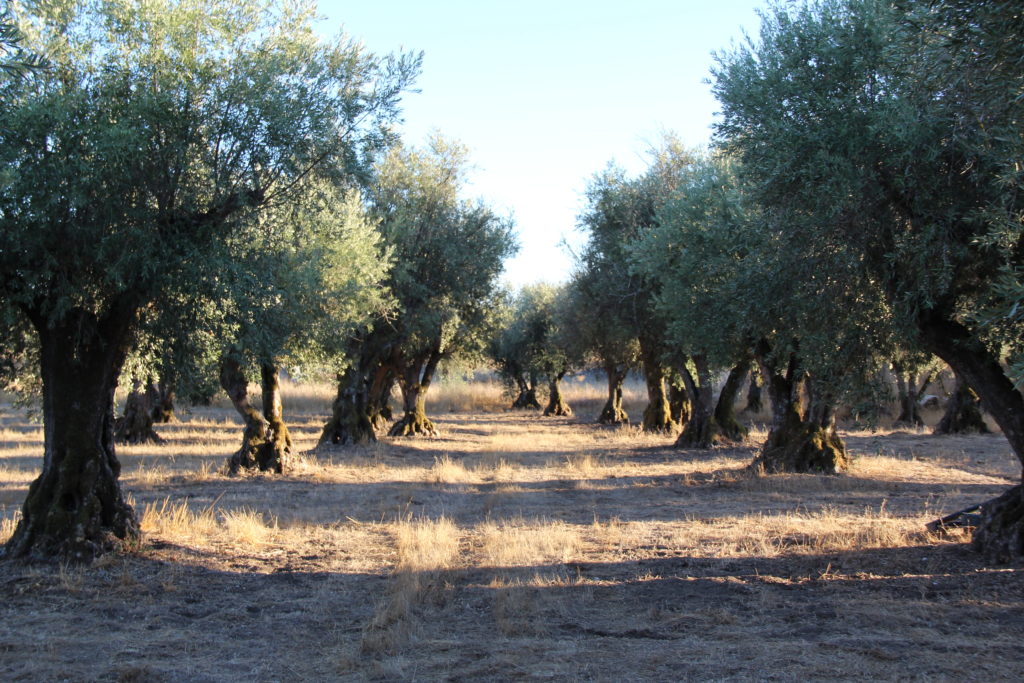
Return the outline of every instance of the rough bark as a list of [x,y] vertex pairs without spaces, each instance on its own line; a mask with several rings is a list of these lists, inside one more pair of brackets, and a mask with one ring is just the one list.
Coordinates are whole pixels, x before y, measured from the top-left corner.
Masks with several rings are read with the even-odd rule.
[[548,403],[543,412],[543,416],[563,416],[568,417],[573,415],[572,410],[566,401],[565,401],[560,389],[560,383],[566,373],[563,371],[549,379],[549,398]]
[[641,336],[640,346],[648,398],[648,402],[643,415],[642,430],[649,432],[671,432],[677,428],[677,424],[673,419],[668,397],[666,391],[666,382],[664,368],[658,359],[656,351],[652,347],[652,343]]
[[51,325],[46,316],[27,311],[40,339],[40,369],[43,385],[44,451],[42,474],[30,485],[19,523],[5,547],[4,558],[61,559],[78,562],[87,561],[122,544],[137,542],[141,534],[133,508],[124,501],[118,480],[120,469],[114,446],[114,390],[128,350],[134,309],[121,302],[100,318],[88,311],[72,310],[61,321]]
[[280,388],[278,366],[272,363],[262,363],[261,368],[261,381],[263,413],[268,426],[265,445],[263,447],[259,464],[261,470],[282,473],[288,468],[293,446],[291,436],[283,417],[283,407]]
[[403,399],[403,417],[391,427],[389,435],[398,437],[411,436],[438,436],[438,431],[432,421],[427,417],[425,407],[425,398],[438,364],[442,356],[440,348],[435,346],[427,355],[408,364],[403,372],[399,374],[398,381]]
[[[997,358],[963,325],[933,312],[925,312],[917,321],[923,345],[931,352],[946,362],[963,381],[978,394],[983,407],[999,426],[1019,461],[1024,465],[1024,399],[1004,372]],[[1021,515],[1019,487],[1014,487],[1018,490],[1017,499],[1008,491],[1004,504],[991,505],[974,533],[973,546],[992,561],[1020,563],[1024,558],[1020,543]]]
[[686,389],[678,384],[674,380],[668,384],[668,389],[670,412],[671,418],[677,425],[685,427],[690,418],[691,412],[691,402]]
[[697,372],[696,378],[685,365],[680,371],[687,393],[691,399],[692,411],[689,419],[675,443],[677,448],[688,448],[705,449],[713,447],[719,439],[719,430],[714,416],[713,381],[709,364],[704,356],[694,356],[693,362]]
[[732,441],[740,441],[745,438],[748,432],[747,428],[738,421],[735,408],[736,401],[745,380],[751,364],[748,359],[744,359],[731,369],[719,395],[714,414],[715,421],[722,437]]
[[154,430],[153,410],[148,393],[142,390],[142,383],[136,379],[133,383],[132,391],[127,395],[123,415],[115,420],[115,442],[125,444],[133,444],[162,443],[163,439]]
[[948,402],[943,416],[933,431],[934,434],[980,433],[988,433],[989,430],[982,417],[979,398],[963,380],[957,375],[954,390]]
[[612,363],[606,363],[604,368],[607,376],[608,386],[608,398],[598,418],[598,424],[629,424],[629,418],[622,406],[623,398],[623,384],[628,372],[628,368]]
[[250,402],[248,396],[248,381],[240,364],[232,355],[226,355],[221,361],[220,382],[236,410],[242,418],[245,425],[241,447],[228,460],[227,466],[229,474],[236,474],[243,470],[262,470],[269,469],[262,463],[267,463],[271,460],[265,452],[269,443],[269,425],[260,412]]
[[758,359],[772,406],[772,428],[760,452],[751,465],[753,469],[767,473],[824,473],[833,474],[848,468],[849,458],[844,445],[835,430],[834,412],[828,402],[811,390],[810,405],[806,411],[801,404],[801,393],[805,380],[804,374],[799,370],[796,354],[790,354],[784,375],[780,369],[770,366],[767,358],[768,350],[762,341]]
[[357,367],[352,366],[346,372],[337,374],[338,388],[336,397],[332,405],[332,414],[321,434],[318,444],[353,445],[375,442],[377,438],[369,409],[369,389],[365,376]]

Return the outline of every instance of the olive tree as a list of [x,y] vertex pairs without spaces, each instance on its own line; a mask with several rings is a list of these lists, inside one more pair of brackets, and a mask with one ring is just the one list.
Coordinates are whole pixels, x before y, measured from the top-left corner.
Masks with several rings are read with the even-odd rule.
[[[1024,464],[1024,401],[1000,360],[1007,345],[1019,349],[1021,337],[1013,303],[1015,276],[1021,269],[1021,185],[1019,121],[1024,113],[1021,28],[1024,22],[1018,3],[1002,2],[826,0],[790,7],[776,6],[764,16],[759,38],[720,56],[713,83],[724,114],[716,132],[723,145],[742,160],[759,202],[782,214],[799,217],[793,224],[805,243],[833,243],[848,251],[862,276],[879,286],[895,319],[922,348],[946,361],[976,392]],[[1024,490],[1019,485],[984,506],[984,520],[975,533],[975,545],[993,559],[1024,558]],[[978,314],[1002,300],[1007,314],[998,322]]]
[[387,141],[399,100],[418,68],[418,58],[379,59],[344,37],[323,42],[314,34],[312,8],[300,4],[274,5],[226,0],[204,4],[185,0],[34,3],[20,19],[26,47],[50,59],[50,70],[0,84],[5,123],[0,129],[0,307],[24,317],[37,333],[43,390],[44,456],[42,473],[30,487],[19,524],[6,546],[6,557],[61,555],[82,560],[139,535],[136,516],[121,494],[113,437],[113,391],[144,308],[179,281],[198,283],[220,277],[231,257],[229,245],[270,205],[288,202],[312,177],[339,178],[359,169],[365,156]]

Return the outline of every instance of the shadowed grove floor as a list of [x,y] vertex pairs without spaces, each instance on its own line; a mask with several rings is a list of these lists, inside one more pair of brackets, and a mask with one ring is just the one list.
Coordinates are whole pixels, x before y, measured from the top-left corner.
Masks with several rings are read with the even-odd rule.
[[[836,477],[805,475],[759,477],[747,470],[763,431],[738,447],[686,452],[672,448],[672,438],[525,413],[447,414],[439,417],[440,439],[384,440],[370,447],[313,450],[323,417],[310,414],[291,419],[301,454],[288,475],[228,477],[218,472],[241,438],[241,428],[226,411],[210,410],[158,429],[166,444],[121,448],[122,481],[143,520],[146,542],[135,552],[108,556],[86,568],[0,564],[0,676],[3,680],[220,681],[247,680],[442,680],[901,679],[1014,680],[1023,677],[1024,587],[1018,567],[988,566],[968,548],[963,531],[941,536],[924,532],[927,520],[996,495],[1019,477],[1019,466],[1000,435],[938,437],[912,432],[845,433],[855,459],[851,473]],[[14,410],[0,411],[0,496],[6,532],[39,465],[42,432]]]

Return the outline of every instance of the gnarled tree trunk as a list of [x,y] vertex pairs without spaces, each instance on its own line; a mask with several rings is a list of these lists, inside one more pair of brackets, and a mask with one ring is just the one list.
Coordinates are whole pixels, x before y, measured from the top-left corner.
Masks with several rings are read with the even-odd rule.
[[572,411],[569,405],[565,401],[560,389],[560,383],[567,372],[563,370],[549,379],[549,398],[548,403],[543,412],[543,416],[572,416]]
[[678,385],[676,380],[672,380],[668,385],[668,395],[671,419],[678,425],[684,427],[688,423],[692,411],[690,399],[685,387]]
[[807,411],[802,407],[800,394],[806,378],[803,372],[799,370],[796,354],[791,352],[784,374],[768,363],[766,345],[762,342],[758,360],[772,402],[773,419],[771,431],[751,467],[769,473],[793,472],[798,473],[824,473],[833,474],[848,468],[849,460],[845,447],[835,430],[834,412],[821,393],[812,391]]
[[648,404],[645,409],[642,424],[642,430],[649,432],[671,432],[677,428],[677,424],[673,419],[666,390],[665,371],[658,358],[654,343],[642,335],[639,340],[648,398]]
[[675,447],[706,449],[715,445],[719,436],[719,429],[714,416],[713,383],[712,375],[706,356],[698,355],[692,358],[697,374],[696,378],[685,365],[679,369],[692,405],[692,413],[675,443]]
[[280,388],[278,367],[272,363],[266,362],[261,364],[261,381],[263,413],[268,426],[267,433],[267,441],[262,450],[261,456],[260,469],[282,473],[288,467],[293,445],[290,433],[283,419],[283,407]]
[[129,444],[163,443],[163,439],[155,432],[152,407],[148,393],[142,390],[142,383],[135,378],[132,390],[127,396],[123,415],[115,420],[115,442]]
[[748,433],[747,428],[740,423],[736,417],[735,404],[750,367],[750,359],[744,359],[731,369],[719,395],[718,401],[715,408],[714,417],[721,436],[732,441],[741,441]]
[[319,444],[355,445],[375,442],[377,439],[369,408],[369,389],[365,376],[354,364],[343,373],[337,374],[338,388],[336,397],[332,405],[332,415],[321,433]]
[[[946,362],[967,385],[977,392],[983,406],[1001,428],[1016,456],[1024,467],[1024,399],[1004,372],[997,358],[962,324],[932,311],[923,312],[918,322],[922,342],[927,349]],[[1019,484],[984,508],[982,521],[974,532],[973,545],[992,562],[1024,562],[1024,502]]]
[[537,387],[538,381],[536,373],[530,373],[528,381],[525,376],[521,374],[517,375],[516,379],[519,392],[512,404],[512,409],[535,409],[539,410],[541,407],[537,395]]
[[220,382],[236,410],[242,418],[245,426],[241,448],[228,459],[228,472],[235,475],[241,470],[264,470],[268,468],[260,464],[268,461],[264,451],[269,442],[269,426],[261,414],[250,402],[248,396],[248,381],[238,360],[231,354],[227,354],[221,361]]
[[135,315],[133,307],[123,304],[112,308],[103,318],[87,311],[75,310],[66,313],[62,321],[51,326],[45,314],[28,313],[40,340],[40,368],[43,385],[44,457],[42,472],[29,488],[18,525],[5,547],[5,557],[45,559],[59,557],[72,561],[87,561],[121,543],[137,541],[141,534],[133,508],[124,501],[118,480],[120,469],[114,447],[114,390],[129,347],[130,331]]
[[956,374],[956,382],[954,390],[948,402],[943,416],[932,433],[936,434],[977,433],[988,433],[989,429],[985,423],[980,410],[980,401],[977,394]]
[[608,398],[598,418],[598,423],[605,424],[629,424],[629,418],[623,408],[623,384],[628,372],[628,367],[612,363],[606,363],[604,367],[608,382]]
[[397,377],[403,400],[404,417],[394,424],[389,433],[390,436],[437,436],[438,432],[433,422],[427,417],[425,409],[425,398],[438,364],[442,356],[439,346],[435,346],[428,354],[407,364],[405,368]]

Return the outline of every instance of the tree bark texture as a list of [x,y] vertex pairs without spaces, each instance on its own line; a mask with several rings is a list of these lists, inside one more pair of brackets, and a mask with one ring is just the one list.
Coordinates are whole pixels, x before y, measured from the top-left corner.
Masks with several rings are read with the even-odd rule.
[[568,417],[573,415],[571,408],[565,400],[560,389],[560,383],[566,373],[567,372],[563,371],[549,379],[549,398],[548,403],[543,412],[543,416],[561,416]]
[[280,462],[275,460],[274,445],[270,438],[270,426],[261,413],[250,402],[248,396],[248,381],[240,364],[234,356],[229,354],[222,359],[220,375],[221,386],[226,392],[236,410],[243,419],[244,426],[242,445],[228,460],[228,472],[235,475],[242,470],[279,471],[276,465]]
[[692,413],[675,443],[677,448],[688,448],[705,449],[713,447],[718,441],[720,435],[717,423],[714,416],[713,381],[709,365],[705,356],[697,355],[692,358],[696,373],[696,377],[685,365],[679,370],[692,405]]
[[435,424],[426,416],[425,403],[426,395],[437,367],[442,355],[439,347],[435,346],[428,354],[407,364],[406,368],[397,377],[403,400],[403,417],[393,425],[389,433],[390,436],[439,436]]
[[534,409],[539,410],[541,407],[537,395],[537,378],[535,374],[531,374],[528,380],[523,374],[516,377],[517,385],[519,393],[512,404],[512,409]]
[[642,430],[648,432],[672,432],[677,428],[677,424],[672,418],[671,409],[666,391],[666,384],[665,371],[654,348],[654,343],[642,336],[640,340],[640,347],[648,398],[648,402],[643,415]]
[[369,407],[369,387],[364,374],[354,365],[337,376],[338,384],[337,394],[332,406],[332,415],[322,431],[319,441],[319,445],[330,444],[347,446],[375,442],[377,438]]
[[[999,425],[1019,461],[1024,465],[1024,398],[1006,375],[998,359],[963,324],[933,312],[925,312],[919,317],[918,324],[922,342],[926,349],[946,362],[965,383],[978,394],[983,407]],[[1020,486],[1010,490],[1002,503],[991,505],[974,533],[973,545],[991,561],[1021,563],[1024,559],[1021,540],[1023,511],[1020,499]]]
[[264,418],[268,424],[267,439],[262,456],[261,469],[282,473],[288,468],[293,446],[291,436],[283,417],[283,406],[279,378],[279,369],[276,364],[264,362],[261,366],[261,381],[263,412]]
[[721,436],[732,441],[740,441],[745,438],[748,432],[747,428],[738,421],[735,408],[736,401],[750,368],[750,359],[744,359],[731,369],[722,388],[715,409],[714,417]]
[[40,340],[40,369],[43,382],[44,451],[43,471],[30,486],[22,511],[22,518],[5,547],[5,558],[62,559],[83,563],[123,543],[137,542],[141,534],[133,508],[124,501],[118,480],[120,469],[114,447],[114,390],[130,344],[130,331],[135,318],[134,308],[124,304],[115,306],[101,318],[89,311],[73,310],[65,314],[62,321],[51,326],[45,316],[29,314]]
[[980,400],[973,390],[957,375],[954,390],[948,402],[943,416],[933,431],[934,434],[986,433],[990,431],[983,419],[980,408]]
[[608,386],[608,398],[598,418],[598,424],[629,424],[629,419],[623,407],[623,384],[628,372],[628,367],[612,363],[606,363],[604,368],[607,376]]
[[765,352],[758,359],[772,406],[773,419],[771,431],[751,467],[769,474],[786,472],[835,474],[848,468],[849,459],[845,446],[835,430],[834,414],[827,402],[812,395],[807,411],[801,405],[801,395],[805,377],[799,369],[796,354],[791,354],[784,374],[777,368],[769,366]]
[[148,393],[143,391],[141,382],[136,379],[133,383],[132,391],[127,395],[123,415],[115,420],[115,442],[125,444],[133,444],[162,443],[163,439],[154,430],[153,408]]
[[685,387],[672,380],[668,386],[668,394],[671,418],[676,424],[685,428],[685,426],[689,420],[692,412],[690,399]]

